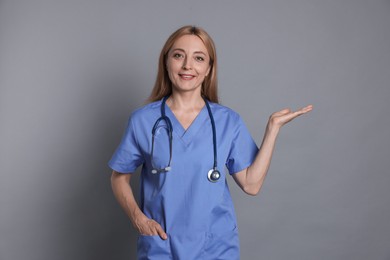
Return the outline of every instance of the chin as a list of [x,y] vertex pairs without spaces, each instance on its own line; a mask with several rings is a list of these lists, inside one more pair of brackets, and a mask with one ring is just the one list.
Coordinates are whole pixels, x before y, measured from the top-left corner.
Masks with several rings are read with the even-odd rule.
[[198,91],[199,88],[200,90],[200,86],[198,87],[174,87],[174,91],[175,90],[179,92],[193,92]]

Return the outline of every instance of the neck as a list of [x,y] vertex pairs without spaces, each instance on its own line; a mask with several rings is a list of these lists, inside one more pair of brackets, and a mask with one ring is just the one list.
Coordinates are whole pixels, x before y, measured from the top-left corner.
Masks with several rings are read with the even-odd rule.
[[198,110],[202,108],[205,104],[203,99],[200,94],[201,93],[193,93],[195,92],[187,93],[183,93],[173,92],[167,101],[167,105],[172,109],[177,110]]

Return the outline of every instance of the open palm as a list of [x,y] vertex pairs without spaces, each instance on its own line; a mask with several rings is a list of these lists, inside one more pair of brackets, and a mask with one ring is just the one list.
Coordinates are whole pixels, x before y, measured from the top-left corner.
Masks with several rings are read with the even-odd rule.
[[307,106],[302,108],[294,112],[290,109],[288,108],[275,112],[271,115],[269,119],[269,123],[274,126],[279,128],[281,127],[295,118],[299,116],[309,112],[313,109],[313,105],[309,105]]

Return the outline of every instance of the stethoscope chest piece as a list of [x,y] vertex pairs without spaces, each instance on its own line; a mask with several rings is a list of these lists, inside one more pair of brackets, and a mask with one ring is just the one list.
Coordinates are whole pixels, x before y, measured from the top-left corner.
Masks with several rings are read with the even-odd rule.
[[210,171],[209,169],[208,175],[208,179],[209,181],[214,183],[218,181],[219,180],[221,175],[219,171],[215,169],[211,169]]

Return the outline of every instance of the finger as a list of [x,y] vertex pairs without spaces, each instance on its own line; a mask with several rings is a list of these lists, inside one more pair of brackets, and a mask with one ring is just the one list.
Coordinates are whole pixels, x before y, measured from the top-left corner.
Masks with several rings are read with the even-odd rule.
[[157,225],[155,227],[158,235],[164,240],[168,239],[167,238],[167,235],[162,228],[160,224],[157,223]]
[[304,114],[311,111],[313,108],[313,106],[311,105],[304,107],[294,113],[298,113],[299,115]]
[[312,110],[313,109],[313,105],[309,104],[311,105],[304,106],[306,107],[301,108],[301,110]]
[[289,116],[289,120],[291,120],[306,113],[307,112],[309,111],[300,110],[298,111],[296,111],[292,113],[289,115],[287,116]]
[[157,232],[155,232],[155,229],[150,226],[147,226],[139,230],[139,233],[144,236],[150,236],[157,235]]
[[298,116],[300,115],[295,112],[292,113],[288,113],[290,114],[285,115],[280,118],[284,125],[285,124],[289,122]]
[[287,123],[299,116],[309,111],[301,110],[303,109],[293,112],[290,113],[285,115],[280,116],[281,120],[285,123]]
[[153,220],[149,219],[140,227],[140,234],[143,235],[149,236],[158,235],[158,231],[157,233],[155,226],[159,224]]
[[308,110],[312,110],[313,109],[313,105],[309,105],[303,108],[301,109]]
[[278,116],[287,114],[291,112],[292,111],[288,108],[281,110],[274,113],[273,114],[274,116]]

